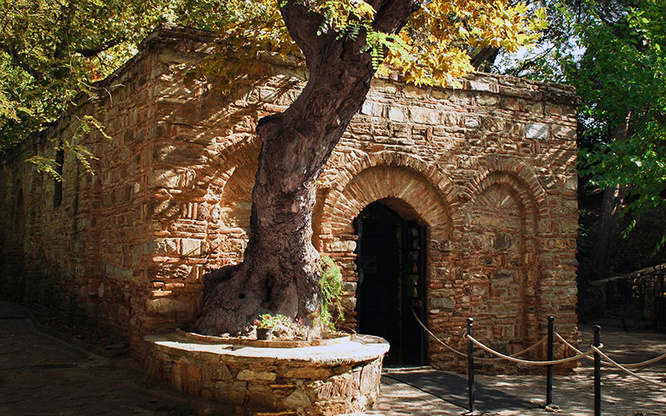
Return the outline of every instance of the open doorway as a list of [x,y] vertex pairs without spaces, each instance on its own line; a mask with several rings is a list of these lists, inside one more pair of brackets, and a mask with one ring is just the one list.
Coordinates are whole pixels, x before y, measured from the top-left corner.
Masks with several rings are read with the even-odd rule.
[[415,222],[406,220],[384,203],[377,201],[367,206],[356,219],[357,247],[357,267],[359,275],[359,281],[356,294],[357,302],[357,330],[361,333],[375,335],[385,338],[392,345],[387,357],[390,362],[396,362],[424,366],[427,362],[425,333],[413,316],[415,312],[424,323],[426,298],[426,284],[425,280],[426,260],[425,246],[426,228]]

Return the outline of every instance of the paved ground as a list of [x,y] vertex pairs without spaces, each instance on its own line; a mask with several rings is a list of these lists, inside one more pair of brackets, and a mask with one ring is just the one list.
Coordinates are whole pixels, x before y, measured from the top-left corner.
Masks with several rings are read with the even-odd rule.
[[[554,375],[553,404],[558,407],[547,410],[542,407],[545,402],[545,376],[507,375],[490,376],[477,374],[476,410],[481,414],[509,416],[520,415],[548,415],[552,413],[575,416],[592,415],[594,408],[593,364],[586,361],[574,374],[563,376]],[[374,409],[363,414],[370,415],[460,415],[468,411],[467,375],[426,369],[387,369],[383,378],[382,395]],[[642,376],[661,383],[662,387],[647,384],[614,368],[602,368],[602,413],[606,415],[631,416],[666,415],[666,359],[638,373]],[[643,330],[624,331],[620,328],[609,326],[615,323],[611,321],[602,326],[602,340],[606,354],[618,363],[635,363],[666,353],[666,334]],[[581,325],[584,340],[580,345],[590,345],[592,338],[592,326]]]
[[[140,366],[125,353],[116,353],[123,345],[112,345],[99,353],[94,353],[70,333],[58,333],[40,324],[44,318],[34,319],[37,311],[0,298],[0,415],[23,416],[154,415],[158,416],[229,415],[228,408],[218,404],[177,394],[156,384],[143,373]],[[364,415],[461,415],[467,411],[466,375],[423,369],[390,369],[383,378],[381,389],[382,395],[375,407]],[[477,375],[478,387],[476,409],[487,415],[546,415],[551,413],[539,407],[544,400],[545,376],[485,376]],[[604,370],[603,414],[623,416],[666,415],[666,386],[662,389],[636,381],[615,371]],[[645,331],[624,332],[618,329],[604,327],[603,339],[607,353],[620,362],[634,362],[666,352],[666,335]],[[562,415],[591,415],[593,407],[592,373],[589,366],[580,368],[574,375],[555,377],[554,402]],[[666,361],[640,373],[666,384]],[[589,328],[583,327],[584,332],[589,335]]]
[[182,396],[157,385],[142,372],[140,366],[126,354],[113,354],[115,346],[105,356],[94,353],[82,346],[72,334],[59,334],[42,325],[33,323],[36,311],[0,298],[0,416],[81,416],[112,415],[116,416],[135,415],[177,416],[198,415],[224,415],[229,413],[223,406],[203,400]]

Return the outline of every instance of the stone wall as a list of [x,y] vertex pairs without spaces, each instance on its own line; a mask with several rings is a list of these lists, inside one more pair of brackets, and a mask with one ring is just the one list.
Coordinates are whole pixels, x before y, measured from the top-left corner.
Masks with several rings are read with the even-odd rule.
[[328,415],[355,414],[363,411],[374,404],[379,394],[383,357],[390,346],[382,338],[368,336],[357,336],[328,340],[317,346],[280,346],[281,341],[259,341],[262,346],[253,346],[251,341],[244,345],[234,344],[233,340],[215,337],[203,337],[181,332],[164,335],[151,335],[146,337],[149,351],[147,362],[150,372],[157,378],[164,380],[179,392],[212,399],[232,405],[238,415]]
[[[163,27],[145,41],[139,54],[105,83],[110,94],[98,105],[86,104],[55,128],[28,140],[2,163],[2,286],[4,290],[23,294],[112,325],[138,342],[144,333],[166,331],[193,322],[201,306],[202,276],[209,270],[240,261],[247,239],[251,194],[259,147],[253,131],[259,118],[284,109],[296,98],[305,81],[304,71],[293,63],[267,62],[265,76],[236,82],[232,92],[223,94],[212,79],[184,83],[185,75],[214,50],[210,33]],[[348,326],[355,327],[354,307],[357,282],[354,220],[369,203],[380,201],[403,217],[427,228],[427,325],[443,340],[462,348],[461,330],[468,315],[476,318],[475,336],[504,351],[517,351],[542,337],[548,314],[556,317],[560,334],[575,330],[577,204],[575,96],[570,88],[478,73],[463,80],[458,88],[418,88],[392,78],[376,79],[361,113],[355,117],[320,178],[314,217],[316,248],[334,258],[344,271]],[[62,205],[54,207],[55,182],[22,161],[32,155],[54,155],[46,136],[73,135],[77,115],[94,114],[106,127],[110,141],[96,131],[78,139],[97,156],[94,177],[84,172],[71,154],[65,154]],[[439,367],[456,367],[457,359],[433,341],[428,345],[430,363]]]

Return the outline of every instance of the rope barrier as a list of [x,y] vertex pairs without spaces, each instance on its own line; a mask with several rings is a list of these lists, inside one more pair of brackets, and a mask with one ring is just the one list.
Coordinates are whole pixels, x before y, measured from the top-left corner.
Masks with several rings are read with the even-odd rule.
[[651,359],[641,362],[629,364],[623,364],[625,367],[630,368],[639,368],[647,366],[655,363],[660,361],[664,359],[666,359],[666,354],[662,354],[662,355],[656,357],[652,359]]
[[[620,364],[626,368],[639,368],[647,366],[653,364],[662,360],[666,358],[666,353],[656,357],[648,360],[636,363],[626,364]],[[575,352],[580,354],[581,352],[575,347],[563,338],[560,334],[556,332],[555,336],[569,348]],[[591,357],[587,357],[588,359],[593,360]],[[611,364],[610,362],[605,364]]]
[[628,374],[644,382],[657,386],[661,388],[666,388],[666,383],[658,382],[648,379],[637,374],[626,368],[626,367],[619,364],[613,360],[600,350],[596,347],[592,346],[592,349],[602,357],[609,363]]
[[441,340],[424,325],[418,317],[413,308],[412,311],[414,317],[419,324],[429,335],[439,343],[444,346],[444,347],[457,354],[464,357],[467,357],[467,355],[457,350],[445,343]]
[[[444,342],[440,339],[426,327],[416,314],[416,312],[412,309],[414,317],[420,326],[436,341],[442,345],[446,348],[458,355],[467,358],[467,354],[461,352],[452,347]],[[512,357],[517,357],[531,351],[539,346],[545,342],[546,342],[547,338],[545,335],[543,338],[531,346],[512,355]],[[487,358],[475,357],[475,359],[482,363],[487,362],[494,362],[501,361],[501,358]]]
[[467,339],[468,339],[481,348],[487,352],[503,359],[506,360],[521,364],[530,365],[542,366],[553,365],[557,365],[579,360],[581,357],[592,355],[595,351],[592,349],[585,353],[581,353],[574,356],[562,359],[557,360],[545,361],[536,361],[519,359],[514,357],[503,354],[492,349],[486,346],[471,336],[467,335]]
[[[509,356],[501,353],[486,346],[476,339],[468,335],[465,336],[482,349],[499,358],[486,358],[474,357],[481,362],[494,362],[504,360],[512,361],[519,364],[541,366],[556,365],[563,364],[585,358],[593,361],[594,360],[591,356],[598,348],[593,347],[587,352],[583,352],[564,339],[559,333],[555,332],[555,337],[576,353],[576,355],[568,358],[547,361],[527,360],[516,358],[536,348],[545,342],[547,337],[544,337],[531,346],[519,352]],[[666,353],[651,359],[642,362],[629,364],[620,364],[614,361],[605,354],[600,354],[608,361],[604,364],[609,364],[617,367],[631,375],[646,382],[662,387],[665,387],[664,383],[655,382],[645,378],[629,370],[629,368],[640,368],[660,361],[666,358]],[[444,342],[428,329],[418,317],[413,309],[412,310],[414,317],[419,324],[434,340],[452,352],[460,356],[467,357],[467,355],[457,350]]]
[[[655,381],[635,373],[628,368],[644,367],[666,358],[666,354],[638,363],[622,365],[616,362],[602,351],[603,346],[600,336],[600,329],[599,325],[594,325],[594,340],[589,351],[583,352],[570,343],[559,334],[554,331],[554,317],[548,316],[548,336],[526,349],[516,354],[510,356],[499,352],[485,345],[472,336],[473,332],[473,318],[467,318],[467,331],[463,332],[463,336],[468,342],[468,352],[467,356],[468,366],[468,379],[469,413],[475,413],[475,405],[474,362],[475,361],[474,350],[475,345],[493,356],[499,357],[494,359],[480,359],[480,361],[490,361],[505,360],[519,364],[538,366],[547,366],[546,397],[546,409],[552,403],[552,366],[577,361],[584,357],[594,361],[594,416],[601,416],[601,364],[611,365],[632,376],[646,383],[656,386],[661,389],[666,389],[666,380]],[[519,359],[518,356],[537,347],[547,339],[548,346],[548,360],[543,361]],[[577,354],[573,356],[553,361],[553,344],[555,338]],[[412,311],[416,320],[430,336],[449,349],[460,355],[464,355],[440,340],[422,323],[414,311]],[[594,358],[589,357],[594,354]]]

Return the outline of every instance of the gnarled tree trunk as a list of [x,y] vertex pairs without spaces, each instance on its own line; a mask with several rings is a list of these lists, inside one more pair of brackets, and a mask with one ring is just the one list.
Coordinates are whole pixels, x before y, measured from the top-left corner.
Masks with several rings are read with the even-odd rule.
[[[360,33],[357,39],[339,38],[336,33],[317,35],[323,20],[321,15],[291,1],[280,10],[292,37],[304,53],[309,73],[308,83],[296,101],[284,112],[261,119],[256,130],[262,144],[255,186],[253,190],[249,241],[242,264],[214,272],[207,280],[204,291],[204,314],[198,324],[198,331],[210,334],[247,332],[257,315],[265,312],[278,313],[308,322],[311,314],[317,310],[319,286],[318,254],[312,244],[312,210],[314,203],[316,180],[353,116],[362,106],[375,73],[369,52],[360,53],[365,46],[365,35]],[[369,2],[377,11],[374,24],[375,30],[396,34],[419,5],[413,0],[385,0]]]

